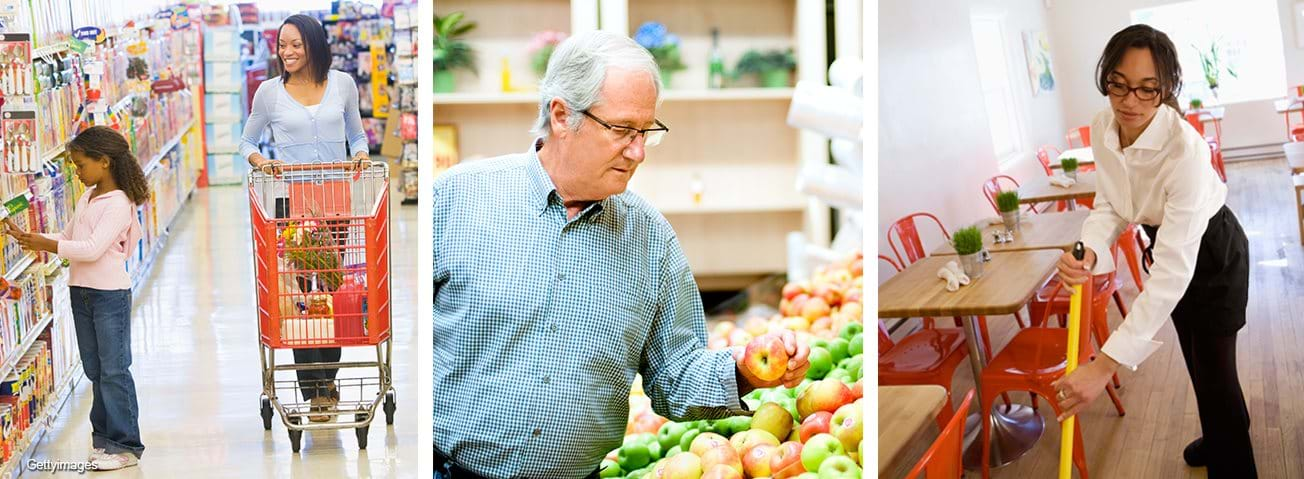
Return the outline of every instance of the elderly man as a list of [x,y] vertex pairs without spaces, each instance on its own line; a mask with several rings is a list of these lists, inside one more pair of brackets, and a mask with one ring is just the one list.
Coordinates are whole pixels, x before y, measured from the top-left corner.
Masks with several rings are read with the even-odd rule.
[[660,91],[659,70],[648,52],[628,38],[603,31],[575,35],[557,47],[541,85],[540,113],[533,132],[538,136],[526,152],[460,165],[438,178],[434,188],[434,427],[435,477],[595,477],[603,455],[620,445],[628,414],[628,393],[637,372],[657,414],[681,421],[718,418],[748,413],[739,397],[756,388],[799,385],[808,367],[807,349],[790,334],[780,335],[791,357],[787,373],[776,381],[761,381],[741,366],[739,352],[705,350],[704,314],[697,286],[672,227],[656,209],[625,188],[646,154],[669,130],[655,117]]

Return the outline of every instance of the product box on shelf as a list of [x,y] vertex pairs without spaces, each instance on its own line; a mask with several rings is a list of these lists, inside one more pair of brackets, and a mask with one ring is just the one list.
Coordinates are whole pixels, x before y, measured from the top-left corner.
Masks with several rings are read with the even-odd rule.
[[241,140],[243,129],[243,120],[230,123],[210,123],[205,125],[206,135],[206,142],[210,151],[231,152],[237,151]]
[[37,113],[28,106],[17,105],[12,107],[6,106],[4,111],[0,115],[0,135],[3,139],[3,144],[0,148],[3,153],[3,171],[8,173],[33,172],[39,169],[40,158],[37,149]]
[[209,154],[208,159],[208,181],[210,185],[218,185],[241,184],[251,169],[246,161],[238,154]]
[[233,26],[209,26],[204,31],[204,56],[207,61],[218,60],[239,61],[242,47],[242,41],[239,30]]
[[238,121],[246,117],[243,95],[239,93],[207,93],[205,96],[205,121],[209,123],[225,123],[233,121]]
[[212,92],[239,92],[243,89],[245,79],[243,67],[240,61],[209,61],[205,63],[205,80],[206,90]]

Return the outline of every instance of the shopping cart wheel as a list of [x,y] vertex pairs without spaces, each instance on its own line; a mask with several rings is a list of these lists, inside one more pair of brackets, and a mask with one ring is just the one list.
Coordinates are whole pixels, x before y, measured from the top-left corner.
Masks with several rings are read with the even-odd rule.
[[386,425],[393,425],[394,421],[394,417],[396,410],[396,405],[395,394],[393,390],[389,390],[386,394],[384,405],[384,411],[386,418]]
[[273,410],[270,404],[270,400],[265,396],[261,398],[261,414],[265,430],[270,430],[272,427]]
[[[367,448],[367,444],[369,425],[365,425],[357,428],[355,430],[358,441],[359,450],[364,450]],[[355,416],[355,420],[359,422],[366,421],[367,415],[365,414],[359,414]]]
[[[293,453],[299,453],[301,448],[302,430],[290,429],[289,432],[289,436]],[[295,424],[301,423],[301,418],[291,418],[290,421]]]

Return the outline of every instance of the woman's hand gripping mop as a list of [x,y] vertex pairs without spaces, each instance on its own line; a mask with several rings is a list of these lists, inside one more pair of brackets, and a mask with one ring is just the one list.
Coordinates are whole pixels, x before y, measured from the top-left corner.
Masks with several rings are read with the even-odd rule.
[[[1066,359],[1065,377],[1072,373],[1078,365],[1079,349],[1079,338],[1083,298],[1083,285],[1074,285],[1070,302]],[[1058,479],[1071,479],[1073,466],[1072,459],[1074,440],[1075,416],[1070,416],[1062,422],[1061,433],[1060,456]],[[1078,261],[1083,261],[1085,254],[1085,249],[1082,242],[1078,242],[1073,249],[1074,258]]]

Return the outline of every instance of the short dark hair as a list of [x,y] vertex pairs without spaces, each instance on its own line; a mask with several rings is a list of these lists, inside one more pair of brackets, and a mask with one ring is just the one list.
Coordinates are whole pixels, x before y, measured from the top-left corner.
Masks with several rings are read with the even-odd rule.
[[1130,48],[1144,48],[1150,51],[1156,71],[1161,93],[1159,97],[1161,103],[1166,104],[1181,112],[1177,99],[1182,87],[1182,72],[1175,46],[1166,34],[1145,24],[1136,24],[1117,32],[1109,41],[1097,63],[1098,91],[1103,95],[1108,95],[1109,78]]
[[[325,30],[319,21],[312,17],[301,14],[289,16],[277,30],[277,38],[278,44],[281,31],[287,25],[294,25],[299,32],[303,41],[309,63],[305,67],[316,83],[324,83],[328,76],[332,61],[332,57]],[[284,59],[277,57],[282,73],[281,77],[283,82],[288,82],[292,74],[285,69]]]

